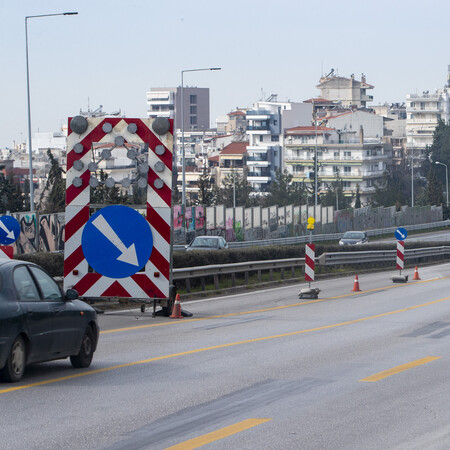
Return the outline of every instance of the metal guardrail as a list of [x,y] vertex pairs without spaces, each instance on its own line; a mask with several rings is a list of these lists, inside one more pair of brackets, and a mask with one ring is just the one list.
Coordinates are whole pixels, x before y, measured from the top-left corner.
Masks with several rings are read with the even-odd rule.
[[[228,242],[229,248],[243,248],[255,246],[268,246],[291,245],[295,244],[308,243],[310,238],[308,234],[303,236],[271,239],[265,239],[249,241],[235,242]],[[425,224],[409,225],[403,226],[407,231],[428,230],[450,226],[450,220],[443,221]],[[344,233],[334,233],[332,234],[323,234],[313,235],[313,242],[334,241],[337,243]],[[370,230],[366,230],[367,236],[377,236],[389,234],[394,234],[398,227],[389,227],[389,228]],[[185,250],[185,245],[174,245],[173,248],[176,251],[181,251]]]
[[[245,277],[245,284],[248,284],[249,273],[258,273],[258,282],[262,282],[262,271],[270,271],[270,279],[274,270],[280,270],[284,279],[284,270],[290,270],[293,278],[295,269],[301,267],[304,273],[305,258],[292,258],[287,259],[260,261],[256,261],[219,265],[210,265],[195,267],[173,269],[173,281],[185,281],[187,293],[191,292],[191,284],[190,280],[196,278],[201,280],[202,291],[206,291],[206,277],[213,277],[215,290],[219,290],[219,277],[222,275],[231,275],[232,281],[232,286],[236,287],[236,273],[244,273]],[[351,251],[345,252],[325,253],[316,258],[316,263],[323,266],[337,266],[367,264],[371,264],[389,261],[395,262],[397,253],[396,249],[394,250],[366,251]],[[411,249],[405,249],[405,260],[416,260],[426,258],[446,257],[450,259],[450,246],[435,247]]]

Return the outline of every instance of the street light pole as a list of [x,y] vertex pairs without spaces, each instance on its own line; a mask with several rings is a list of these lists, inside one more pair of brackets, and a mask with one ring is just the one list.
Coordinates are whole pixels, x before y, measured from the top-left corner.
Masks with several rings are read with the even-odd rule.
[[447,164],[436,161],[435,160],[435,164],[436,164],[440,165],[445,166],[446,172],[446,199],[447,209],[449,206],[449,194],[448,190],[449,186],[448,181],[448,168]]
[[186,202],[186,197],[185,174],[186,170],[185,157],[184,134],[184,73],[188,72],[207,71],[217,70],[221,70],[221,68],[215,67],[209,68],[187,69],[181,71],[181,135],[182,157],[182,213],[185,214]]
[[73,15],[77,15],[79,12],[66,12],[62,13],[48,14],[41,15],[25,16],[25,26],[26,48],[26,61],[27,83],[27,101],[28,123],[28,139],[29,161],[29,178],[30,200],[30,211],[34,213],[34,196],[33,173],[32,146],[31,121],[30,91],[29,72],[28,42],[28,35],[27,24],[28,19],[46,17],[54,16]]

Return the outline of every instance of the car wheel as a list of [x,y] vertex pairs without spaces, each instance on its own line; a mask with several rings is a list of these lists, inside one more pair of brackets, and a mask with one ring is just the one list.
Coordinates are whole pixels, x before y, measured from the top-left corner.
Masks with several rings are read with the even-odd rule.
[[94,339],[92,329],[88,326],[83,336],[79,353],[76,355],[70,356],[71,365],[75,368],[84,368],[89,367],[93,358],[94,348]]
[[22,337],[18,336],[15,340],[13,344],[5,366],[4,368],[0,370],[0,375],[3,380],[10,382],[15,382],[19,381],[22,377],[25,369],[26,363],[26,349],[24,341]]

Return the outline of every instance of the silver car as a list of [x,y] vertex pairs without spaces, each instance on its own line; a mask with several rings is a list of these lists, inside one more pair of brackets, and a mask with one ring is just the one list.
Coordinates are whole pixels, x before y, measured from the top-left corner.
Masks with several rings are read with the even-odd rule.
[[354,245],[367,243],[369,240],[366,232],[358,231],[346,231],[342,237],[339,242],[339,245]]
[[185,246],[187,251],[198,250],[219,250],[228,248],[228,244],[224,238],[220,236],[197,236],[191,243],[189,246]]

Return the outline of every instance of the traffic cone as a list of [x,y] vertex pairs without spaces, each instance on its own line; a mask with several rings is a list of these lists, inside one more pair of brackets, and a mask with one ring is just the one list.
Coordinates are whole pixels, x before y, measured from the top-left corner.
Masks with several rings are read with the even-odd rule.
[[419,267],[415,266],[415,270],[413,280],[420,280],[420,278],[418,272],[418,268]]
[[358,276],[356,273],[354,283],[354,288],[353,286],[352,292],[355,291],[355,292],[357,291],[361,291],[361,290],[359,286],[359,283]]
[[173,310],[171,315],[170,316],[171,319],[179,319],[183,318],[183,317],[181,313],[180,294],[176,294]]

